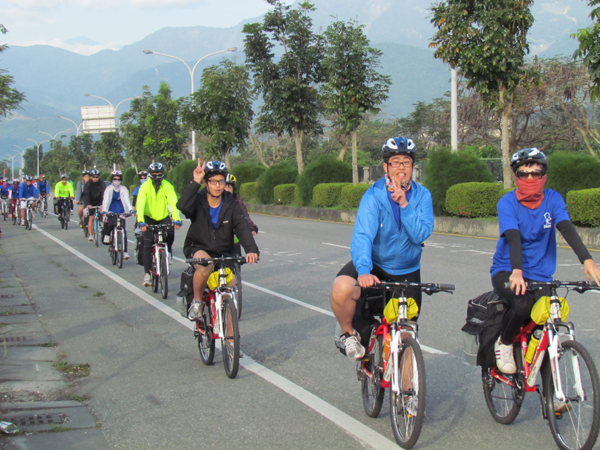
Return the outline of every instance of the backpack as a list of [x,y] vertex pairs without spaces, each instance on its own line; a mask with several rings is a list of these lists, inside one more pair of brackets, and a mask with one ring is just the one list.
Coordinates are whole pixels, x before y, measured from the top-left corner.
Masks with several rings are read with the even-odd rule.
[[476,365],[486,368],[495,366],[494,344],[500,332],[504,315],[507,308],[502,299],[496,292],[490,291],[468,301],[466,324],[462,327],[465,359],[469,364]]
[[180,290],[176,297],[177,305],[180,313],[183,317],[187,317],[189,306],[193,299],[193,282],[194,268],[191,266],[181,273],[181,277],[180,286]]

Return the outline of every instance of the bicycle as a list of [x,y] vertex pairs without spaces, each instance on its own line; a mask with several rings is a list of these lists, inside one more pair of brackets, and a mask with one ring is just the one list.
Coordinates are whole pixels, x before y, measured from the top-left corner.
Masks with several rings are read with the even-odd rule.
[[151,269],[151,280],[153,292],[158,292],[160,284],[160,288],[161,294],[163,299],[166,299],[168,295],[168,276],[169,272],[168,261],[168,250],[166,242],[164,240],[164,232],[173,225],[167,224],[158,224],[156,225],[147,225],[149,229],[153,230],[152,262]]
[[26,230],[30,230],[32,229],[33,219],[33,205],[35,204],[36,200],[32,198],[28,199],[26,199],[25,216],[24,221]]
[[[234,261],[233,266],[233,273],[235,277],[236,281],[236,287],[235,285],[236,293],[236,305],[238,320],[241,319],[243,294],[242,289],[242,280],[241,265],[238,261]],[[245,261],[245,257],[239,256],[241,258]]]
[[61,224],[61,228],[66,230],[68,229],[68,225],[70,221],[70,205],[69,198],[58,198],[60,209],[59,220]]
[[116,224],[110,236],[110,243],[108,247],[108,252],[113,265],[117,265],[121,269],[123,266],[123,255],[125,247],[125,232],[126,218],[133,214],[126,213],[118,214],[110,212],[106,212],[107,217],[117,216],[117,220]]
[[[357,363],[357,377],[360,382],[364,408],[367,415],[375,419],[379,414],[383,403],[386,387],[389,393],[391,423],[396,442],[402,447],[408,449],[413,447],[419,438],[423,423],[425,411],[426,381],[424,360],[418,339],[418,323],[409,320],[409,307],[406,291],[411,288],[418,289],[429,295],[440,292],[450,292],[455,289],[455,285],[445,284],[398,282],[382,282],[370,288],[363,289],[362,296],[365,300],[364,307],[369,310],[372,321],[369,327],[369,343],[363,359]],[[389,297],[396,297],[398,301],[398,315],[394,322],[389,323],[382,313]],[[389,340],[389,357],[384,355]]]
[[40,205],[39,209],[40,215],[43,219],[44,218],[48,216],[48,201],[47,199],[48,195],[46,194],[40,194]]
[[242,265],[246,262],[245,257],[234,257],[202,258],[185,259],[189,265],[197,264],[205,266],[213,262],[218,273],[218,285],[213,289],[207,288],[204,293],[201,304],[201,319],[196,320],[194,335],[197,340],[202,362],[207,366],[213,363],[216,339],[221,339],[223,358],[226,375],[232,379],[236,377],[239,369],[240,343],[238,317],[236,309],[236,290],[227,284],[226,262]]
[[9,214],[9,210],[8,197],[3,195],[0,199],[0,214],[2,214],[4,219],[4,221],[6,221]]
[[[98,247],[101,234],[101,217],[98,211],[100,208],[100,206],[94,206],[88,209],[88,216],[89,214],[88,221],[93,219],[93,229],[92,233],[93,241],[96,247]],[[93,214],[90,213],[90,210],[93,210]],[[88,231],[88,237],[89,235],[89,229]]]
[[[539,394],[543,418],[549,421],[551,432],[558,447],[563,450],[582,449],[591,449],[597,440],[600,424],[600,383],[597,370],[589,353],[582,344],[575,340],[573,323],[565,321],[561,315],[561,302],[557,294],[557,289],[563,286],[566,290],[565,298],[571,290],[582,294],[589,290],[600,290],[599,286],[586,281],[571,281],[563,282],[556,280],[549,282],[527,282],[527,291],[550,289],[550,303],[548,317],[544,323],[532,321],[521,329],[515,338],[514,353],[517,372],[513,375],[504,374],[495,367],[482,369],[483,390],[487,406],[495,421],[502,424],[511,424],[517,417],[526,392],[535,392]],[[537,376],[541,371],[542,387],[535,383]],[[532,346],[528,354],[528,345]]]

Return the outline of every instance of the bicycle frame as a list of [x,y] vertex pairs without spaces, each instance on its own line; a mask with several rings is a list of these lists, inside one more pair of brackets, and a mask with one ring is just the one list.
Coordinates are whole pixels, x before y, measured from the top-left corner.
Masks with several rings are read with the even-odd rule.
[[165,232],[162,230],[168,226],[162,225],[152,226],[155,230],[154,235],[153,252],[155,263],[155,276],[160,277],[162,268],[158,262],[160,261],[159,256],[161,252],[167,252],[167,245],[164,241],[163,233]]

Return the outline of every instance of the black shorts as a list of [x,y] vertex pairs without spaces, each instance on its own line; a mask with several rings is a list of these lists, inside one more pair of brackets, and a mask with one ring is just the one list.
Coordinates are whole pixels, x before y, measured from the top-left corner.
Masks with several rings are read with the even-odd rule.
[[[218,254],[204,249],[199,247],[192,247],[189,249],[190,253],[184,256],[189,259],[193,258],[195,253],[198,251],[203,251],[208,254],[210,258],[227,257],[232,257],[237,255],[229,254]],[[225,263],[225,267],[227,267],[231,270],[233,271],[234,269],[234,265],[233,261],[228,261]]]

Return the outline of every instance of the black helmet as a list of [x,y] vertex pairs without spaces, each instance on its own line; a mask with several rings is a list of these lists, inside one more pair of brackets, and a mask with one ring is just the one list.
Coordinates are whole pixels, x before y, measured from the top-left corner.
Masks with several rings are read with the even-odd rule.
[[83,170],[81,173],[83,177],[85,175],[90,175],[90,171],[86,169],[87,170]]
[[416,146],[412,140],[400,136],[388,139],[382,147],[383,159],[386,163],[391,156],[402,154],[406,154],[414,160],[416,155]]
[[522,166],[528,164],[539,164],[542,168],[542,173],[545,174],[548,168],[547,158],[543,152],[536,148],[528,148],[517,151],[513,155],[510,162],[510,166],[513,172],[516,173],[517,169]]
[[97,175],[99,176],[100,175],[100,171],[96,169],[94,169],[90,171],[90,175],[92,176]]
[[164,173],[164,166],[162,163],[158,162],[154,162],[149,165],[148,170],[150,173],[155,172],[155,173],[160,172]]
[[227,167],[224,162],[214,160],[206,162],[204,169],[205,173],[204,178],[205,180],[209,178],[214,175],[220,174],[227,178],[228,171]]

